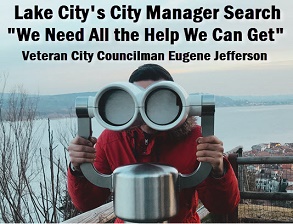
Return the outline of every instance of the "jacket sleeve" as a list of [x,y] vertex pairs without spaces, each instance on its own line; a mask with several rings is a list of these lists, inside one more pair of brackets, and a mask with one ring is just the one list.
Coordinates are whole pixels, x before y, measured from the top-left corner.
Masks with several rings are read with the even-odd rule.
[[[85,177],[75,176],[68,167],[68,192],[75,207],[82,212],[90,210],[95,208],[105,203],[106,199],[110,196],[110,190],[105,188],[101,188],[94,185],[88,181]],[[109,165],[105,156],[104,150],[100,147],[98,143],[95,145],[96,151],[96,160],[94,164],[95,168],[100,172],[106,174],[110,174],[111,172]]]
[[229,213],[233,211],[237,206],[240,200],[240,194],[238,186],[238,182],[232,167],[228,160],[224,157],[224,165],[226,169],[226,172],[224,176],[220,178],[214,178],[209,176],[206,180],[199,185],[197,187],[198,194],[200,199],[206,208],[212,213],[218,214]]

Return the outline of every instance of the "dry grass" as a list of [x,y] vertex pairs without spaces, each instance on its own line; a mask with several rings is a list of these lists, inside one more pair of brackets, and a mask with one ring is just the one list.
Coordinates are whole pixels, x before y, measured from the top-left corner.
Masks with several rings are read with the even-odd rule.
[[239,204],[238,211],[238,215],[240,223],[241,222],[249,220],[256,222],[293,222],[293,208],[286,208],[271,206],[258,205],[250,204]]

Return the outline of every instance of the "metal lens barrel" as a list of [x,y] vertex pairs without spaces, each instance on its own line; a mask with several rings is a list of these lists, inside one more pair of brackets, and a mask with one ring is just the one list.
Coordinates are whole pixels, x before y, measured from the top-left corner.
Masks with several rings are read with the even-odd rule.
[[118,82],[120,83],[114,83],[105,87],[96,94],[95,103],[95,116],[100,124],[106,128],[112,130],[118,131],[126,129],[136,124],[138,120],[139,106],[137,102],[140,94],[141,94],[141,89],[136,86],[132,84],[128,83]]
[[108,91],[106,91],[102,94],[98,103],[98,110],[101,117],[104,121],[110,125],[117,126],[125,125],[128,122],[133,118],[135,111],[135,103],[132,98],[131,95],[124,90],[120,89],[111,89]]
[[142,106],[140,111],[143,119],[147,125],[156,130],[166,130],[174,128],[178,126],[183,123],[186,119],[188,115],[189,107],[188,108],[186,100],[188,96],[186,92],[178,85],[173,82],[167,81],[162,81],[152,85],[148,88],[146,90],[142,98]]
[[164,88],[160,89],[158,89],[150,93],[147,97],[145,101],[145,109],[146,115],[149,119],[151,121],[156,124],[161,125],[165,125],[170,124],[175,121],[179,117],[182,110],[182,103],[177,93],[170,89]]

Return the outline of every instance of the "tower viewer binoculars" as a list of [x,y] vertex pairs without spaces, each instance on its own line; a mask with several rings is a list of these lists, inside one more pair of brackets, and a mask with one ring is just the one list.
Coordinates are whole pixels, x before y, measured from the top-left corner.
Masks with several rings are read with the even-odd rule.
[[[80,97],[76,99],[76,112],[78,119],[78,135],[85,138],[89,138],[92,134],[91,127],[91,118],[95,117],[100,124],[107,129],[115,131],[119,131],[143,124],[146,124],[153,129],[161,131],[172,129],[178,127],[185,122],[188,116],[200,116],[203,136],[214,135],[214,115],[215,109],[214,96],[210,95],[188,94],[182,87],[175,83],[170,81],[159,81],[144,89],[130,83],[124,82],[119,82],[108,85],[98,91],[95,97]],[[182,174],[178,172],[176,168],[164,165],[144,163],[128,165],[116,168],[111,175],[101,174],[91,163],[83,163],[80,167],[83,174],[90,182],[99,187],[108,188],[114,193],[114,211],[116,216],[126,221],[135,222],[155,222],[167,220],[177,214],[178,210],[178,194],[181,189],[193,187],[202,182],[209,174],[212,168],[209,163],[200,163],[195,171],[190,174]],[[130,202],[125,205],[125,201]]]

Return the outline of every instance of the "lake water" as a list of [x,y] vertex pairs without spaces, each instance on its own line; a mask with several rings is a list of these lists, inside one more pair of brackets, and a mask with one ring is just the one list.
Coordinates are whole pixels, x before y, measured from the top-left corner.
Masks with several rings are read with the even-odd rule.
[[[286,143],[293,143],[293,121],[292,117],[293,113],[293,105],[279,105],[277,106],[262,106],[240,107],[222,107],[216,108],[215,119],[215,135],[224,142],[225,151],[228,151],[241,144],[244,148],[244,150],[250,150],[252,145],[263,143],[275,142]],[[56,120],[52,120],[52,129],[64,126],[63,130],[66,130],[66,125],[68,125],[68,119],[58,119]],[[98,136],[103,129],[94,118],[92,120],[94,136]],[[70,122],[76,123],[76,118],[71,118]]]
[[221,138],[227,151],[239,145],[244,146],[244,150],[250,150],[252,145],[263,143],[275,142],[286,143],[293,143],[293,105],[281,105],[279,106],[265,106],[243,107],[216,108],[215,129],[215,134],[220,138]]

